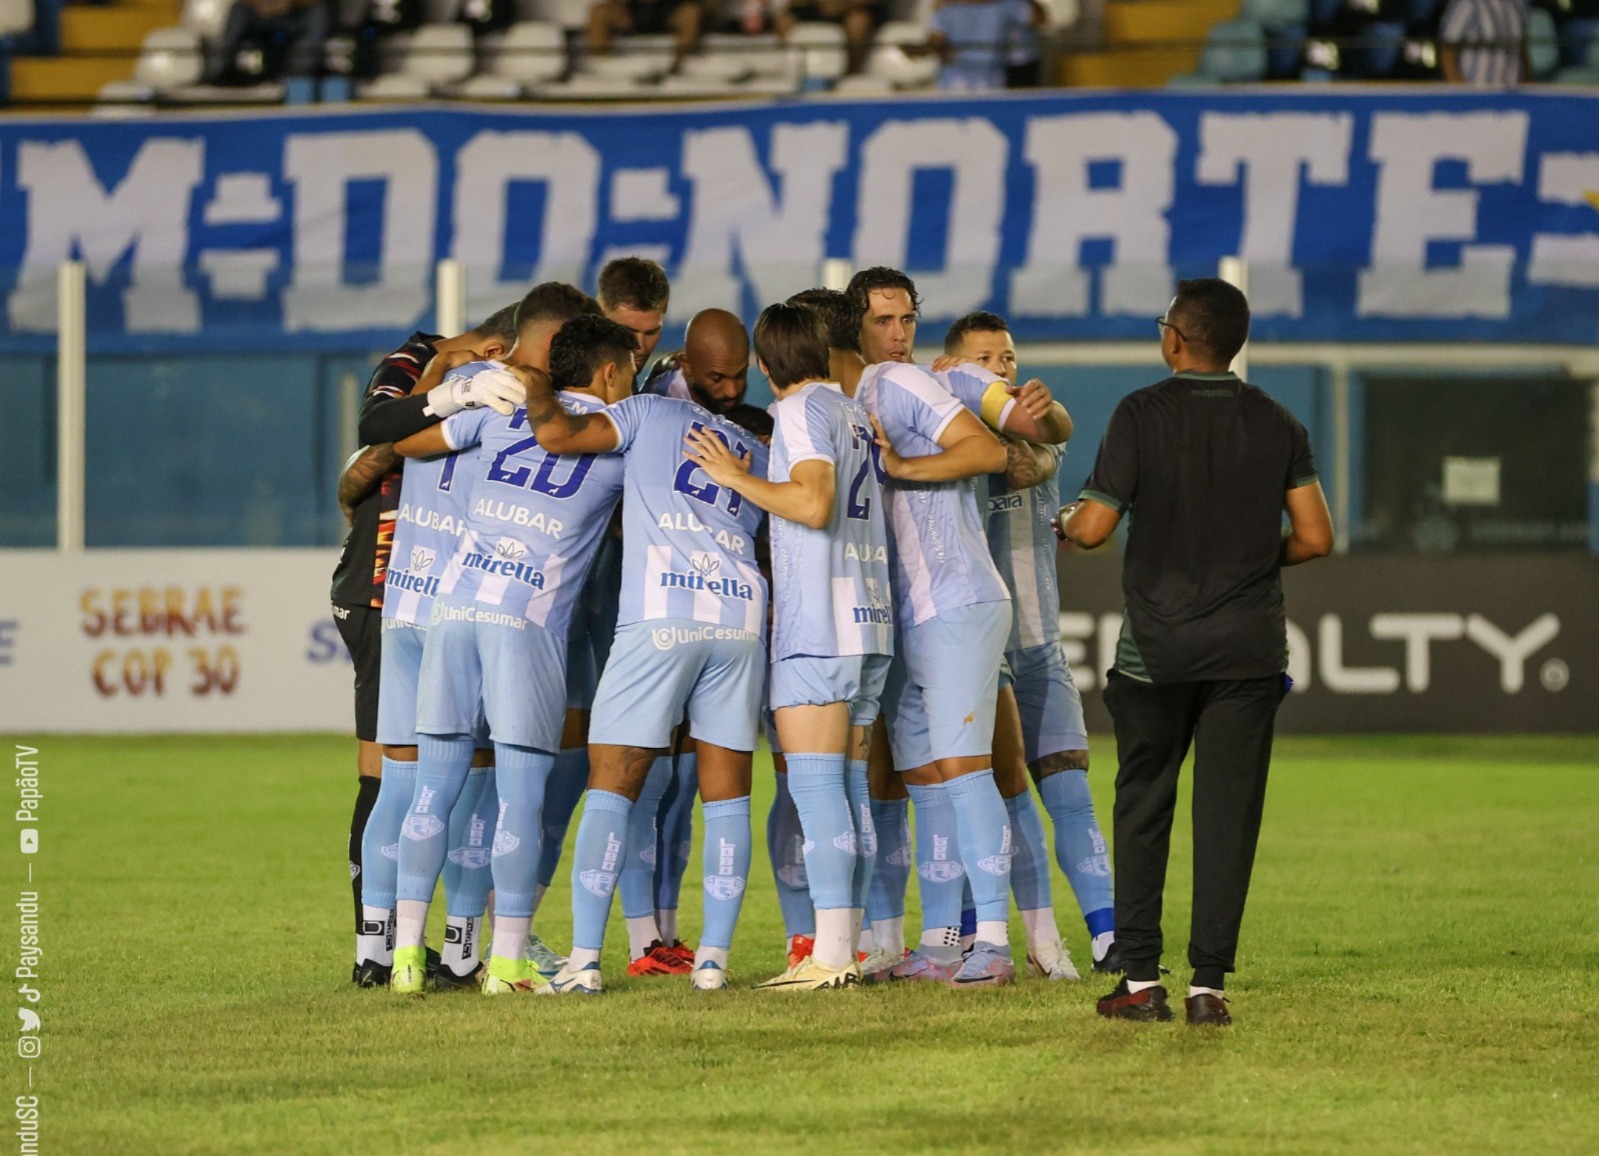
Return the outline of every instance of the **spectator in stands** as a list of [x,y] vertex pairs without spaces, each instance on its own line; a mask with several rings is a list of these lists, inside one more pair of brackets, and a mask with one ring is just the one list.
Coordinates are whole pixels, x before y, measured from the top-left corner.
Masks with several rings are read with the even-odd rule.
[[1529,16],[1525,0],[1450,0],[1442,18],[1439,37],[1441,66],[1445,79],[1451,82],[1486,87],[1512,86],[1531,74],[1526,39]]
[[284,76],[315,76],[320,70],[322,55],[331,27],[331,10],[326,0],[234,0],[206,78],[211,83],[272,81]]
[[1041,5],[1030,0],[948,0],[931,17],[927,48],[941,57],[943,64],[938,83],[940,89],[970,91],[1006,88],[1011,55],[1021,40],[1043,25],[1047,17]]
[[1038,87],[1043,83],[1041,45],[1041,33],[1048,23],[1048,12],[1039,0],[1027,0],[1033,13],[1033,21],[1025,28],[1018,30],[1014,35],[1007,58],[1006,88],[1025,88]]
[[615,35],[658,35],[670,33],[675,37],[677,64],[698,50],[706,10],[698,0],[597,0],[590,6],[587,40],[588,51],[597,55],[609,54]]
[[875,31],[889,17],[887,0],[791,0],[776,20],[777,31],[785,39],[798,23],[833,23],[842,25],[846,38],[848,72],[855,73],[864,68]]

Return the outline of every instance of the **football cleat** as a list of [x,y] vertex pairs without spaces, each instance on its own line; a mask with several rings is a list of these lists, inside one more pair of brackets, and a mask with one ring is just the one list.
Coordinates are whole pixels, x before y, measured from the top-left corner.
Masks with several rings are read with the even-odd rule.
[[792,970],[812,955],[814,948],[814,937],[797,934],[790,938],[787,953],[787,967]]
[[1113,937],[1113,933],[1102,933],[1102,936],[1096,936],[1093,943],[1094,955],[1093,970],[1099,973],[1112,974],[1125,971],[1120,950]]
[[962,961],[957,949],[948,949],[954,958],[930,954],[927,948],[921,947],[909,953],[890,970],[890,978],[897,981],[903,980],[948,983],[960,968]]
[[632,977],[689,974],[693,969],[693,954],[686,956],[674,947],[668,947],[657,940],[652,943],[643,955],[629,963],[626,974]]
[[883,948],[876,948],[859,959],[859,968],[863,983],[883,982],[892,979],[891,972],[909,953],[903,952],[897,955]]
[[541,979],[547,980],[553,977],[566,963],[566,958],[558,955],[536,934],[530,933],[526,953],[526,958]]
[[852,963],[840,969],[829,968],[817,962],[812,955],[794,963],[782,974],[758,985],[759,989],[791,991],[810,991],[840,989],[859,985],[861,981],[859,965]]
[[362,988],[388,987],[392,970],[391,966],[372,961],[362,961],[355,964],[351,976],[352,983]]
[[950,980],[950,986],[957,988],[968,988],[984,986],[999,986],[1013,982],[1016,974],[1009,947],[977,940]]
[[458,974],[446,965],[441,965],[431,976],[431,985],[435,991],[444,992],[476,989],[483,984],[486,972],[484,963],[480,961],[470,973]]
[[1072,961],[1065,945],[1058,940],[1051,944],[1039,944],[1028,953],[1026,961],[1029,969],[1042,978],[1059,982],[1077,982],[1082,978]]
[[484,970],[485,976],[482,986],[482,995],[489,996],[531,993],[538,984],[539,978],[531,963],[525,959],[503,959],[492,956]]
[[557,995],[600,995],[604,990],[599,963],[593,962],[575,970],[570,963],[563,966],[556,975],[534,989],[534,994],[542,996]]
[[423,996],[427,980],[425,948],[419,947],[396,948],[390,981],[390,990],[400,995]]
[[673,943],[664,947],[670,952],[692,967],[695,956],[695,950],[679,939],[674,939]]
[[713,991],[726,990],[729,986],[726,971],[712,960],[705,960],[692,970],[690,976],[693,989],[701,991]]

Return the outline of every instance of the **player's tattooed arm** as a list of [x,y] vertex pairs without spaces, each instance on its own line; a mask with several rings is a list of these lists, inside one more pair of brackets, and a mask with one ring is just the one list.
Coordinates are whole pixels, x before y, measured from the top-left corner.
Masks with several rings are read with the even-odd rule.
[[337,499],[348,523],[353,523],[354,507],[376,490],[384,478],[398,466],[401,459],[390,444],[364,447],[352,455],[345,465],[338,480]]
[[527,388],[526,411],[528,426],[543,449],[556,455],[614,452],[621,441],[616,428],[609,418],[597,413],[571,413],[560,404],[548,374],[533,367],[518,366],[511,368]]
[[975,416],[963,407],[948,424],[939,439],[940,453],[908,458],[897,453],[875,415],[869,415],[881,450],[881,463],[891,478],[912,482],[937,483],[1005,471],[1007,463],[1006,450],[992,432]]
[[382,392],[369,392],[360,416],[358,434],[363,443],[371,445],[399,442],[438,423],[442,416],[430,408],[428,393],[441,383],[448,372],[476,359],[476,354],[468,349],[437,355],[429,361],[416,381],[411,384],[409,396],[396,396],[394,377],[399,371],[387,366],[379,373],[390,378]]
[[696,463],[714,482],[738,493],[769,513],[817,529],[825,527],[831,519],[836,491],[835,466],[830,460],[814,459],[795,463],[788,482],[777,483],[752,475],[750,455],[735,456],[719,438],[705,430],[695,430],[685,438],[685,456]]
[[1019,439],[1006,436],[1003,440],[1007,456],[1007,465],[1004,473],[1006,485],[1012,489],[1026,489],[1035,487],[1046,481],[1054,472],[1058,459],[1052,451],[1044,447]]

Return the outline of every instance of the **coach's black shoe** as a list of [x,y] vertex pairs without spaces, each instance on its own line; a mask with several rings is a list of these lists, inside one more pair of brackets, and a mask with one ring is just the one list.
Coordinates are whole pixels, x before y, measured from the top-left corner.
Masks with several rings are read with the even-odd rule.
[[1103,957],[1094,961],[1093,969],[1096,973],[1109,974],[1118,974],[1125,970],[1119,945],[1113,942]]
[[1125,977],[1113,990],[1097,1001],[1097,1011],[1100,1016],[1108,1018],[1119,1018],[1143,1022],[1169,1022],[1174,1018],[1169,1006],[1166,989],[1159,985],[1143,989],[1136,993],[1129,992]]
[[1189,1026],[1227,1026],[1232,1023],[1226,998],[1208,993],[1185,998],[1186,1019]]
[[472,971],[463,975],[457,974],[449,967],[441,964],[430,976],[434,991],[445,992],[464,990],[474,990],[480,987],[486,974],[484,964],[480,961]]
[[351,976],[352,983],[361,988],[383,988],[388,986],[392,970],[391,966],[371,961],[362,961],[355,964]]

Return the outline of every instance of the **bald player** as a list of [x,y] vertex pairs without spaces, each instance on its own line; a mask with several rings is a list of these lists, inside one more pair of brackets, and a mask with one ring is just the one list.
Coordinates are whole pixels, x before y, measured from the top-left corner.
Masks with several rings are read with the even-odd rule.
[[750,362],[750,340],[742,321],[733,313],[720,309],[706,309],[696,314],[687,326],[684,349],[659,360],[649,373],[641,391],[693,401],[714,413],[723,414],[744,401]]

